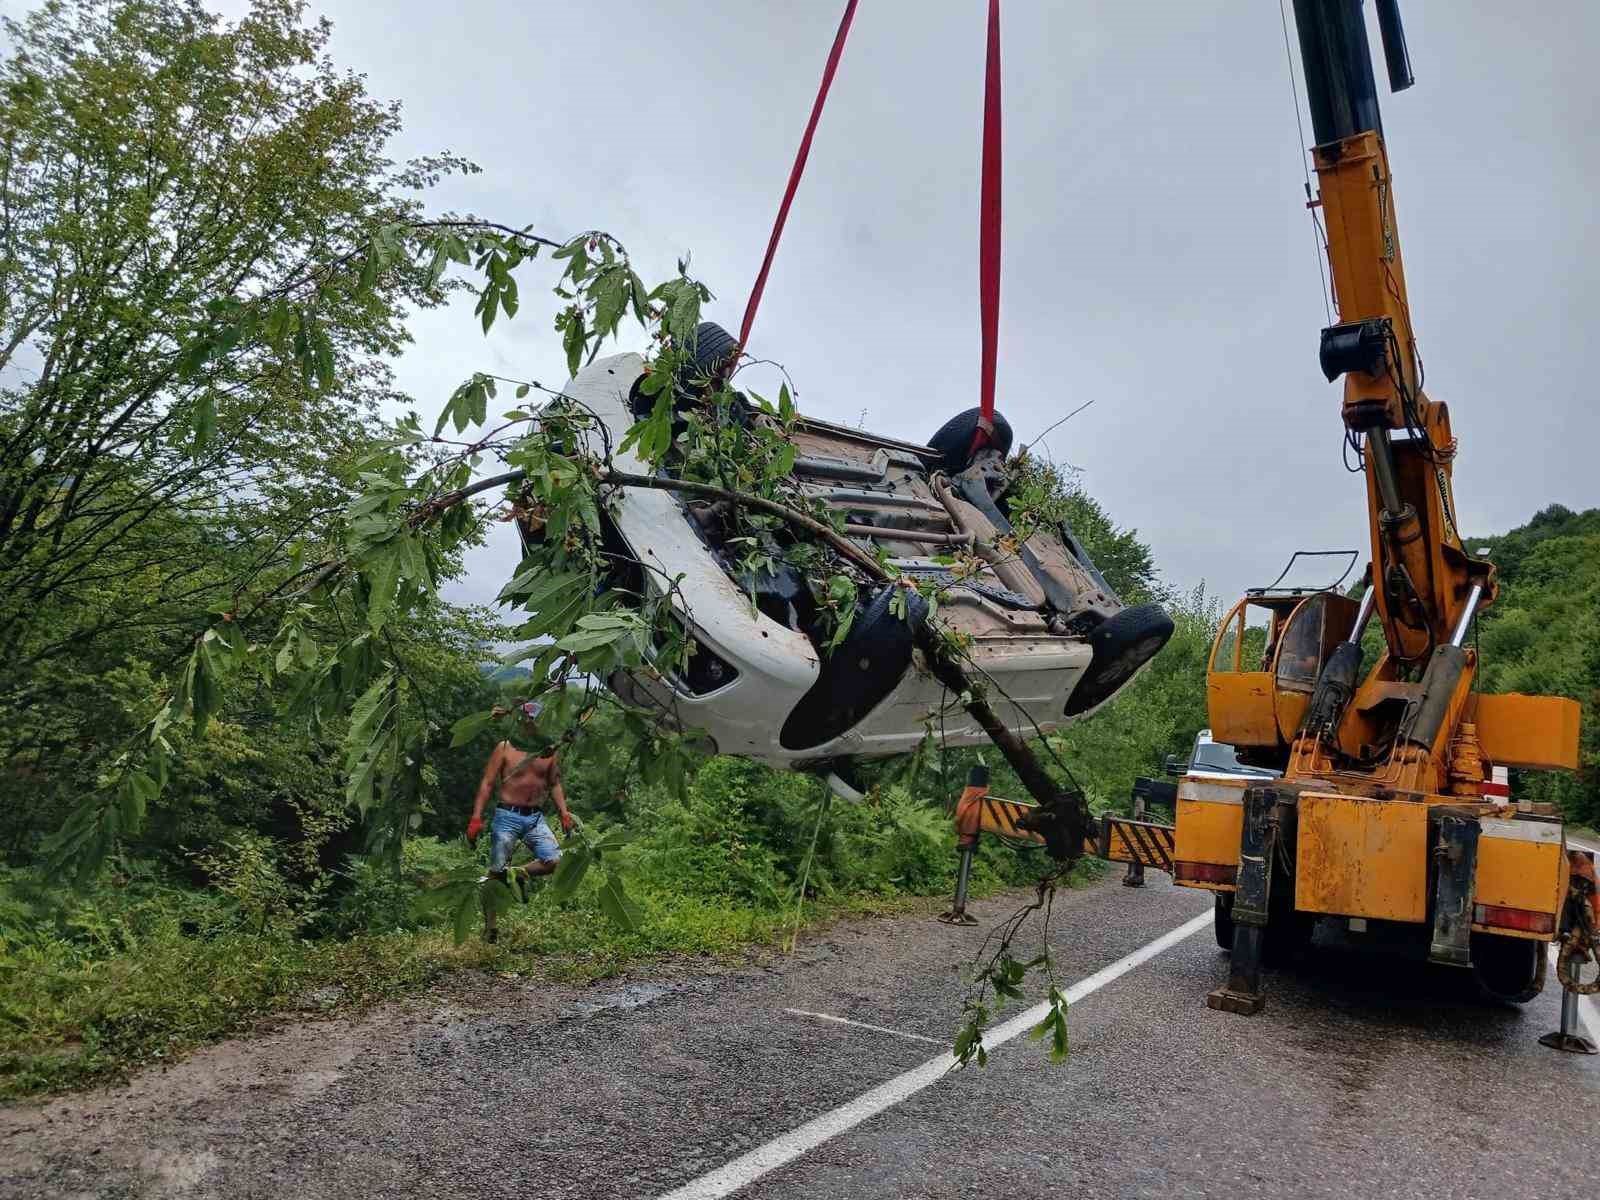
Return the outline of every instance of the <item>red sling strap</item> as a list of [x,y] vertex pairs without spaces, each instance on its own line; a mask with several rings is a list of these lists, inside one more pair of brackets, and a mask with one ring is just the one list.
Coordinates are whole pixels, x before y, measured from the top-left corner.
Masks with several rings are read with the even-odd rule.
[[[979,275],[981,347],[980,384],[980,418],[972,448],[976,450],[988,441],[993,425],[999,313],[1002,206],[1001,86],[999,0],[989,0],[981,160]],[[740,330],[739,349],[746,347],[775,255],[850,28],[858,0],[847,1],[784,192],[756,282],[749,297]]]
[[848,0],[827,60],[818,92],[794,162],[767,247],[760,271],[745,309],[739,340],[741,350],[748,342],[755,315],[764,291],[768,276],[787,217],[808,157],[812,141],[827,96],[835,75],[857,4],[857,0]]
[[979,278],[981,342],[980,421],[974,444],[974,450],[993,432],[994,400],[1000,292],[1002,190],[1001,91],[999,0],[989,0],[981,163]]

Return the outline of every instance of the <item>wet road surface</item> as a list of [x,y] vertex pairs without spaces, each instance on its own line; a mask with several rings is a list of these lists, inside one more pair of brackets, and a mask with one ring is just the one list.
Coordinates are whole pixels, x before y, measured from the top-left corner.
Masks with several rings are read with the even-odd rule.
[[[793,956],[735,969],[682,967],[584,988],[491,978],[359,1019],[318,1022],[214,1048],[126,1087],[0,1112],[0,1196],[595,1197],[753,1197],[1339,1196],[1548,1197],[1592,1187],[1600,1059],[1557,1054],[1536,1044],[1559,1020],[1556,986],[1520,1010],[1477,1000],[1464,976],[1343,947],[1325,947],[1293,968],[1267,975],[1268,1009],[1253,1019],[1211,1012],[1202,999],[1227,973],[1207,921],[1210,897],[1154,879],[1144,890],[1123,889],[1111,872],[1099,884],[1058,898],[1051,940],[1061,983],[1094,988],[1070,1008],[1070,1060],[1052,1068],[1038,1043],[1019,1038],[997,1049],[986,1069],[945,1074],[941,1059],[959,1015],[963,970],[993,921],[1016,906],[1015,896],[974,905],[981,926],[957,931],[920,916],[854,922],[814,936]],[[830,1128],[795,1150],[795,1129]]]

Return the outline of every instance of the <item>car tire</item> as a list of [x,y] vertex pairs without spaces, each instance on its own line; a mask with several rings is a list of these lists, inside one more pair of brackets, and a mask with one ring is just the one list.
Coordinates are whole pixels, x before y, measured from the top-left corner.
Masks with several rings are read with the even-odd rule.
[[[940,467],[947,475],[955,475],[965,470],[972,462],[972,447],[982,409],[972,408],[950,419],[928,440],[927,445],[941,456]],[[1004,416],[996,411],[993,420],[993,433],[989,444],[1004,457],[1009,452],[1014,440],[1013,430]]]
[[[682,366],[677,374],[678,394],[675,410],[680,416],[709,391],[708,382],[722,378],[731,372],[731,360],[737,356],[740,347],[737,339],[716,323],[707,321],[698,324],[691,354],[694,367]],[[657,397],[644,394],[641,386],[646,376],[642,375],[630,386],[629,407],[635,417],[642,419],[652,412]],[[734,419],[747,425],[751,414],[750,406],[743,396],[735,393],[733,404]]]
[[1471,940],[1472,971],[1480,988],[1488,997],[1501,1002],[1520,1004],[1528,1003],[1542,992],[1546,976],[1548,959],[1545,942],[1499,935],[1473,933]]
[[715,379],[721,374],[728,372],[732,364],[730,360],[736,357],[740,349],[738,341],[733,335],[716,323],[705,320],[698,325],[692,352],[694,361],[707,377]]
[[[791,712],[780,732],[780,744],[787,750],[808,750],[830,741],[852,728],[895,689],[911,664],[917,626],[927,618],[927,602],[918,595],[890,583],[858,611],[843,642],[824,658],[817,680]],[[895,591],[903,592],[907,602],[907,619],[903,620],[890,610]]]
[[1094,654],[1090,665],[1066,702],[1063,715],[1070,717],[1085,713],[1107,700],[1165,645],[1175,631],[1172,619],[1158,604],[1147,604],[1124,609],[1097,626],[1087,637]]

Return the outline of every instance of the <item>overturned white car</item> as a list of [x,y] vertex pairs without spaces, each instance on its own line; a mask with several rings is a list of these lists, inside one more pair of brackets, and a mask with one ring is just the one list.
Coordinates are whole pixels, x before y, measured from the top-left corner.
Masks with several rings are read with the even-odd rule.
[[[1045,732],[1095,709],[1128,683],[1172,635],[1172,621],[1158,605],[1124,606],[1067,527],[1040,529],[1018,545],[1005,509],[1010,427],[997,414],[991,444],[972,455],[977,409],[948,421],[924,446],[801,417],[794,427],[794,483],[842,517],[842,531],[870,554],[882,554],[901,575],[941,585],[935,623],[967,635],[971,665],[990,689],[994,711],[1020,736]],[[913,750],[931,728],[950,746],[980,744],[987,736],[919,663],[911,624],[891,610],[896,592],[912,601],[911,622],[926,612],[915,593],[887,585],[863,595],[844,640],[828,651],[811,585],[801,571],[783,564],[755,575],[741,570],[717,504],[661,490],[631,487],[603,518],[609,549],[639,566],[630,586],[642,590],[676,578],[675,609],[697,647],[686,670],[669,674],[646,669],[614,675],[609,684],[624,700],[660,710],[680,727],[704,730],[719,752],[795,768],[822,769],[849,759],[888,757]],[[565,392],[600,419],[612,448],[653,403],[639,391],[645,360],[631,352],[596,361],[579,372]],[[706,322],[699,327],[695,356],[711,374],[725,364],[736,344],[722,328]],[[623,472],[652,473],[636,454],[620,450],[610,461]],[[958,575],[950,563],[959,552],[969,565]]]

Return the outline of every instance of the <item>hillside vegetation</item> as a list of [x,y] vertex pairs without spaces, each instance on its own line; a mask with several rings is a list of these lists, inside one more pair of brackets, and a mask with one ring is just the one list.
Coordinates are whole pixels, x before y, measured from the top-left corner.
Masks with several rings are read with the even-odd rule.
[[1582,764],[1577,775],[1518,771],[1517,794],[1557,802],[1571,819],[1592,827],[1600,824],[1600,508],[1576,512],[1556,504],[1541,510],[1526,524],[1502,535],[1472,539],[1471,548],[1488,547],[1488,557],[1498,565],[1502,591],[1499,599],[1483,616],[1478,634],[1482,660],[1481,686],[1487,691],[1563,695],[1583,703]]
[[[519,307],[514,270],[533,264],[558,279],[555,324],[573,369],[632,315],[662,363],[711,293],[684,272],[649,291],[610,235],[582,233],[563,242],[483,223],[428,218],[419,198],[446,173],[476,169],[449,154],[397,165],[390,157],[400,115],[330,60],[328,28],[289,0],[258,0],[226,22],[189,0],[62,0],[4,24],[0,111],[7,207],[0,243],[0,1097],[101,1081],[276,1015],[375,1001],[463,968],[594,978],[663,954],[737,954],[843,912],[928,908],[951,890],[956,860],[949,808],[979,750],[946,751],[932,734],[917,754],[865,770],[866,804],[833,802],[817,780],[726,758],[694,761],[688,739],[596,703],[563,764],[581,835],[604,847],[605,869],[556,876],[503,915],[497,946],[474,937],[488,846],[461,837],[490,748],[489,710],[546,686],[553,710],[650,641],[643,625],[593,609],[611,595],[581,561],[600,544],[593,466],[568,457],[559,430],[510,449],[528,491],[492,499],[484,436],[496,380],[476,374],[451,396],[431,436],[415,412],[390,425],[378,413],[405,407],[391,368],[409,340],[407,317],[473,285],[448,273],[451,263],[484,274],[477,314],[484,328]],[[1204,663],[1219,613],[1205,593],[1166,587],[1148,545],[1059,470],[1035,463],[1030,485],[1045,510],[1065,516],[1122,598],[1166,604],[1177,633],[1141,676],[1096,715],[1035,743],[1057,783],[1077,783],[1097,810],[1126,804],[1132,778],[1187,750],[1205,719]],[[1506,592],[1481,625],[1487,685],[1597,698],[1600,517],[1553,508],[1492,544]],[[542,511],[545,548],[503,568],[529,619],[516,634],[511,609],[458,608],[439,598],[486,526],[517,504]],[[1039,855],[984,845],[973,881],[979,892],[1038,878]],[[1583,777],[1527,783],[1594,821],[1597,721],[1589,720]],[[528,597],[552,578],[536,556],[561,553],[586,567],[552,576],[572,595],[559,628]],[[651,372],[664,397],[638,427],[661,452],[674,441],[672,368]],[[769,430],[756,488],[787,477],[794,450]],[[532,646],[533,668],[502,669],[489,659],[510,640]],[[991,753],[996,793],[1022,797],[1018,779]],[[529,427],[534,397],[500,428]],[[708,455],[738,477],[750,458]],[[579,614],[597,621],[562,648]]]

